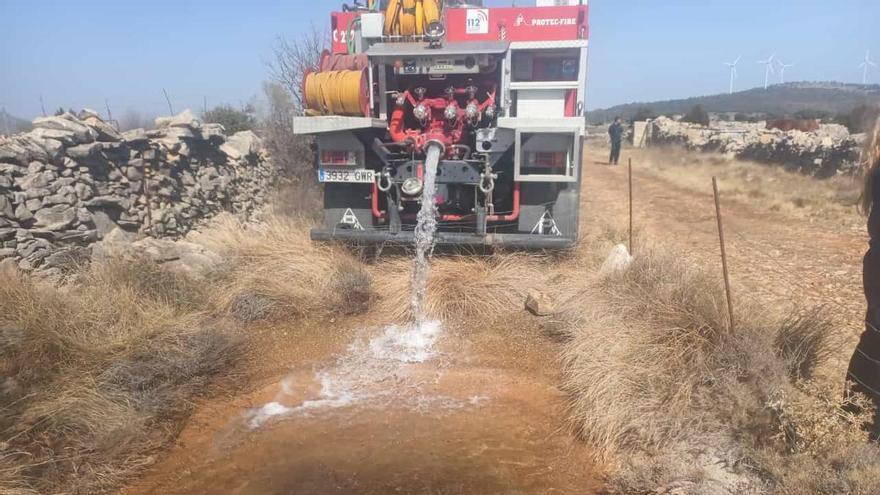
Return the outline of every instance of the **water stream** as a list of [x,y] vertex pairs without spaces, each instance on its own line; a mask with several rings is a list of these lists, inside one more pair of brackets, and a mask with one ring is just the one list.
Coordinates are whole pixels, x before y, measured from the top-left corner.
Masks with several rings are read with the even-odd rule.
[[426,323],[425,304],[430,267],[428,257],[433,249],[437,223],[437,211],[435,198],[436,190],[436,174],[442,148],[431,144],[428,148],[425,163],[424,181],[421,202],[421,208],[417,217],[417,225],[414,232],[415,246],[416,251],[412,276],[412,287],[411,304],[416,326]]
[[427,151],[421,205],[414,234],[415,256],[413,266],[410,303],[414,321],[407,325],[389,325],[380,329],[364,329],[370,336],[359,339],[350,346],[346,354],[338,358],[334,365],[316,372],[310,381],[321,385],[316,398],[303,400],[295,377],[291,376],[283,380],[274,400],[247,413],[247,423],[252,428],[258,428],[272,418],[300,413],[306,415],[321,409],[336,409],[372,399],[371,403],[380,404],[392,399],[397,405],[408,404],[417,410],[428,406],[434,408],[456,409],[467,405],[479,405],[483,398],[472,398],[464,404],[450,397],[428,396],[421,392],[421,385],[418,380],[410,380],[408,371],[411,366],[428,361],[437,355],[435,344],[442,329],[440,322],[429,320],[425,306],[430,268],[429,258],[433,249],[437,223],[437,211],[435,199],[437,167],[443,150],[442,146],[430,145]]

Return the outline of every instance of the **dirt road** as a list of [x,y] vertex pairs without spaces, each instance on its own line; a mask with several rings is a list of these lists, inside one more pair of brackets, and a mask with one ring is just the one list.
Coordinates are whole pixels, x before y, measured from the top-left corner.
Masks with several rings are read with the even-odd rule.
[[[758,306],[784,310],[825,306],[839,323],[848,340],[841,348],[841,359],[847,360],[863,327],[864,299],[861,289],[861,259],[867,246],[867,234],[829,223],[815,222],[724,198],[724,183],[721,187],[724,223],[732,282],[743,288],[736,294],[741,301]],[[640,168],[637,153],[634,162],[634,215],[637,234],[643,241],[671,246],[698,263],[721,270],[718,236],[710,175],[704,177],[705,187],[701,189],[677,187]],[[582,211],[589,217],[593,211],[611,225],[624,231],[628,221],[627,166],[608,167],[606,153],[602,149],[589,152],[585,163],[586,177]]]
[[[248,376],[260,385],[245,386],[247,393],[201,405],[182,433],[175,448],[125,494],[168,494],[232,493],[237,494],[358,493],[503,494],[600,493],[602,467],[594,464],[586,447],[570,434],[560,382],[559,345],[521,317],[516,324],[499,328],[468,327],[407,329],[354,320],[335,322],[332,333],[325,323],[294,329],[267,345],[257,369]],[[866,240],[858,234],[841,232],[740,203],[724,203],[733,281],[745,288],[738,295],[764,305],[786,307],[828,303],[854,341],[861,321],[860,258]],[[636,163],[636,224],[640,237],[650,242],[672,245],[697,263],[718,266],[718,245],[710,183],[701,191],[686,189],[640,174]],[[626,228],[626,167],[610,168],[601,164],[602,150],[587,154],[582,218],[589,231]],[[841,347],[841,363],[850,351]]]
[[597,493],[599,471],[590,459],[588,450],[568,432],[565,419],[565,398],[557,387],[561,370],[556,360],[557,346],[535,328],[484,329],[441,328],[433,335],[405,329],[371,326],[348,332],[333,346],[317,343],[326,339],[325,331],[291,336],[291,344],[317,350],[306,356],[278,351],[267,357],[266,372],[275,374],[268,384],[252,393],[203,406],[187,426],[174,450],[140,482],[122,493],[137,494],[190,494],[213,493],[257,494],[514,493]]

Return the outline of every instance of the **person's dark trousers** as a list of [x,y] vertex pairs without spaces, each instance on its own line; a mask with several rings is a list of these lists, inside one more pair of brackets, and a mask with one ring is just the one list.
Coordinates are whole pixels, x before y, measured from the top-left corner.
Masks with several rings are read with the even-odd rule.
[[616,142],[612,141],[611,148],[611,153],[610,157],[609,164],[613,164],[615,165],[619,163],[619,161],[621,150],[621,142]]
[[872,246],[865,256],[863,264],[863,278],[865,295],[868,303],[868,311],[866,317],[866,328],[852,357],[849,366],[847,379],[851,387],[852,392],[862,394],[874,406],[874,423],[869,426],[872,438],[875,442],[880,436],[880,246]]

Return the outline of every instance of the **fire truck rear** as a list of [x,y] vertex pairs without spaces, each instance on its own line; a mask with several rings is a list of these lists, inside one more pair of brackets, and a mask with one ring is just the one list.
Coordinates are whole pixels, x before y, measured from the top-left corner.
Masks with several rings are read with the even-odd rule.
[[332,14],[333,43],[317,67],[304,76],[305,116],[294,118],[294,133],[314,136],[316,169],[324,190],[325,225],[311,232],[313,240],[334,240],[362,244],[412,244],[426,168],[436,169],[437,244],[488,245],[530,249],[566,249],[577,241],[588,44],[588,8],[585,0],[544,0],[531,7],[485,8],[472,0],[467,6],[432,0],[392,0]]

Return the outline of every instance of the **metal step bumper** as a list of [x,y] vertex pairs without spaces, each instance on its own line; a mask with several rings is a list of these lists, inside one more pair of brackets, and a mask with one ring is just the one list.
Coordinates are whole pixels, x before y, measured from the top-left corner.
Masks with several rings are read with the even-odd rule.
[[[446,232],[436,232],[435,241],[438,246],[487,246],[526,250],[566,250],[574,248],[577,243],[576,239],[559,236],[524,234],[492,234],[480,235],[468,233]],[[331,241],[360,245],[380,245],[411,246],[414,242],[414,235],[412,231],[404,231],[397,233],[378,231],[369,231],[342,229],[312,229],[311,234],[311,240],[324,242]]]

